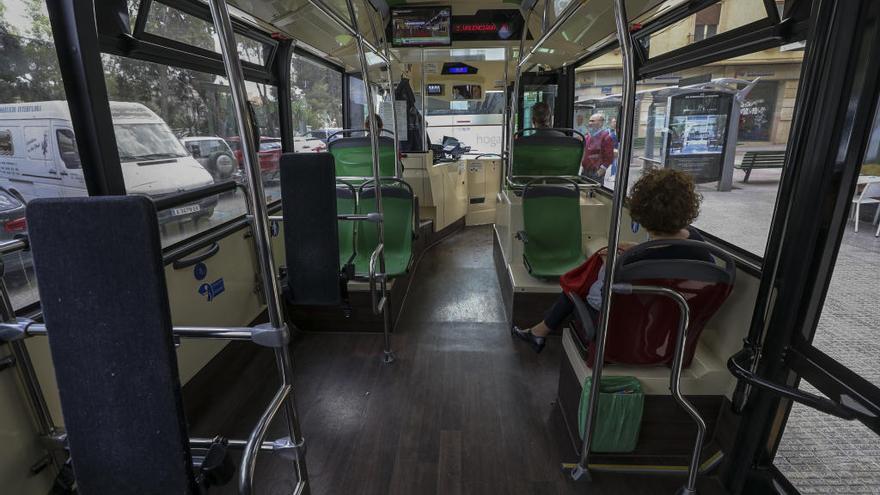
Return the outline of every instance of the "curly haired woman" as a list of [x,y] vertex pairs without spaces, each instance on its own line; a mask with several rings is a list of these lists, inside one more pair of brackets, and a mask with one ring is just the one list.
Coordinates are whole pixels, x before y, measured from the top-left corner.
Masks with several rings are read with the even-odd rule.
[[[629,200],[631,218],[647,230],[649,240],[674,239],[704,240],[697,230],[689,225],[698,217],[702,196],[696,192],[693,180],[685,173],[670,169],[648,171],[633,186]],[[545,344],[545,338],[550,332],[559,328],[572,314],[574,307],[566,294],[562,293],[541,322],[527,329],[513,328],[514,335],[530,343],[536,352],[541,352]],[[713,258],[707,249],[681,246],[662,246],[649,250],[631,262],[653,259],[687,259],[713,262]],[[586,298],[591,315],[595,320],[601,307],[605,268],[603,264],[597,280],[590,288]],[[620,247],[625,250],[635,245],[631,243],[621,243]]]

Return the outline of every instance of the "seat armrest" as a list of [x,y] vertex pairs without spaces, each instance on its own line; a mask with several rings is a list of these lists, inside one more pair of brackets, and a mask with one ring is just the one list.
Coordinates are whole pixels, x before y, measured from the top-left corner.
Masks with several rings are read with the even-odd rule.
[[567,295],[573,304],[575,311],[575,316],[583,328],[587,341],[591,341],[595,340],[596,330],[585,301],[580,296],[573,292],[569,292]]

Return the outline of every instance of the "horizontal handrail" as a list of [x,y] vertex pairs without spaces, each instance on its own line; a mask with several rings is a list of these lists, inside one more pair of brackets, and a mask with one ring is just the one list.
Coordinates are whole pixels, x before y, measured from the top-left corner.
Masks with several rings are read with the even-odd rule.
[[157,199],[152,199],[157,211],[163,211],[171,208],[203,199],[215,195],[234,190],[235,188],[240,187],[238,183],[232,180],[228,180],[220,183],[216,183]]
[[[210,448],[215,442],[214,438],[192,437],[188,439],[190,448]],[[234,449],[244,449],[247,444],[247,440],[233,439],[226,439],[227,447]],[[260,450],[267,451],[273,451],[278,450],[278,444],[271,441],[264,441],[260,446]]]
[[[337,214],[337,220],[350,221],[366,221],[376,223],[381,222],[383,217],[382,214],[376,212],[372,212],[367,214]],[[283,222],[284,220],[283,216],[273,215],[268,217],[270,222]]]
[[747,368],[741,361],[745,358],[750,362],[756,358],[757,350],[752,347],[745,347],[731,357],[727,363],[728,370],[737,378],[754,386],[828,414],[844,419],[851,420],[858,417],[856,411],[844,405],[831,400],[790,386],[779,384],[759,376]]
[[[232,340],[249,341],[265,347],[280,347],[289,343],[289,332],[286,327],[274,328],[266,324],[253,327],[174,326],[172,331],[174,336],[179,338]],[[37,336],[48,336],[47,325],[23,318],[19,318],[16,322],[0,323],[0,342],[9,342]]]
[[[527,179],[527,182],[515,182],[511,177],[505,177],[505,182],[508,187],[512,189],[519,189],[524,188],[529,181],[536,179],[558,179],[570,181],[574,181],[580,190],[585,190],[589,191],[595,189],[599,189],[599,184],[581,176],[553,176],[531,175],[518,175],[513,177],[517,179]],[[564,187],[571,187],[564,184],[555,184]]]
[[25,250],[29,248],[29,241],[26,236],[23,236],[7,241],[0,243],[0,255],[10,254],[15,252]]

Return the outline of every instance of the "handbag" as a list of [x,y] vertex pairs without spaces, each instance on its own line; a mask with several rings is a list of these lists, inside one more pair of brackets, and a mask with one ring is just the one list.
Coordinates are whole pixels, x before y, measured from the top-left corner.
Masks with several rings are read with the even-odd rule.
[[598,274],[604,262],[603,257],[608,248],[602,248],[596,252],[580,265],[562,275],[559,282],[563,292],[567,294],[573,292],[579,295],[580,297],[585,298],[591,286],[598,279]]

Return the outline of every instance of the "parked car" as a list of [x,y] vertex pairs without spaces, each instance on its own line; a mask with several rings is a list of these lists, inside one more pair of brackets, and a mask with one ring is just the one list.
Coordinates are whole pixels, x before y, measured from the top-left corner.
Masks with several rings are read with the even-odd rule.
[[[74,135],[67,101],[45,101],[25,103],[0,104],[0,173],[0,185],[25,202],[42,197],[84,196],[88,194]],[[212,184],[214,179],[187,151],[174,135],[162,118],[141,103],[111,102],[109,103],[124,182],[128,193],[145,195],[156,199]],[[219,199],[210,196],[195,203],[159,212],[159,222],[211,216]]]
[[[282,151],[281,138],[261,137],[258,155],[262,175],[276,175],[279,169],[279,164]],[[244,166],[243,152],[241,146],[240,138],[237,136],[226,138],[226,140],[232,150],[240,168]]]
[[218,182],[232,178],[239,170],[238,163],[232,150],[225,140],[219,137],[186,137],[181,140],[187,150],[212,176],[215,182]]
[[27,226],[25,214],[26,208],[23,200],[5,188],[0,187],[0,227],[0,241],[6,241],[14,239],[17,235],[23,235],[27,233]]

